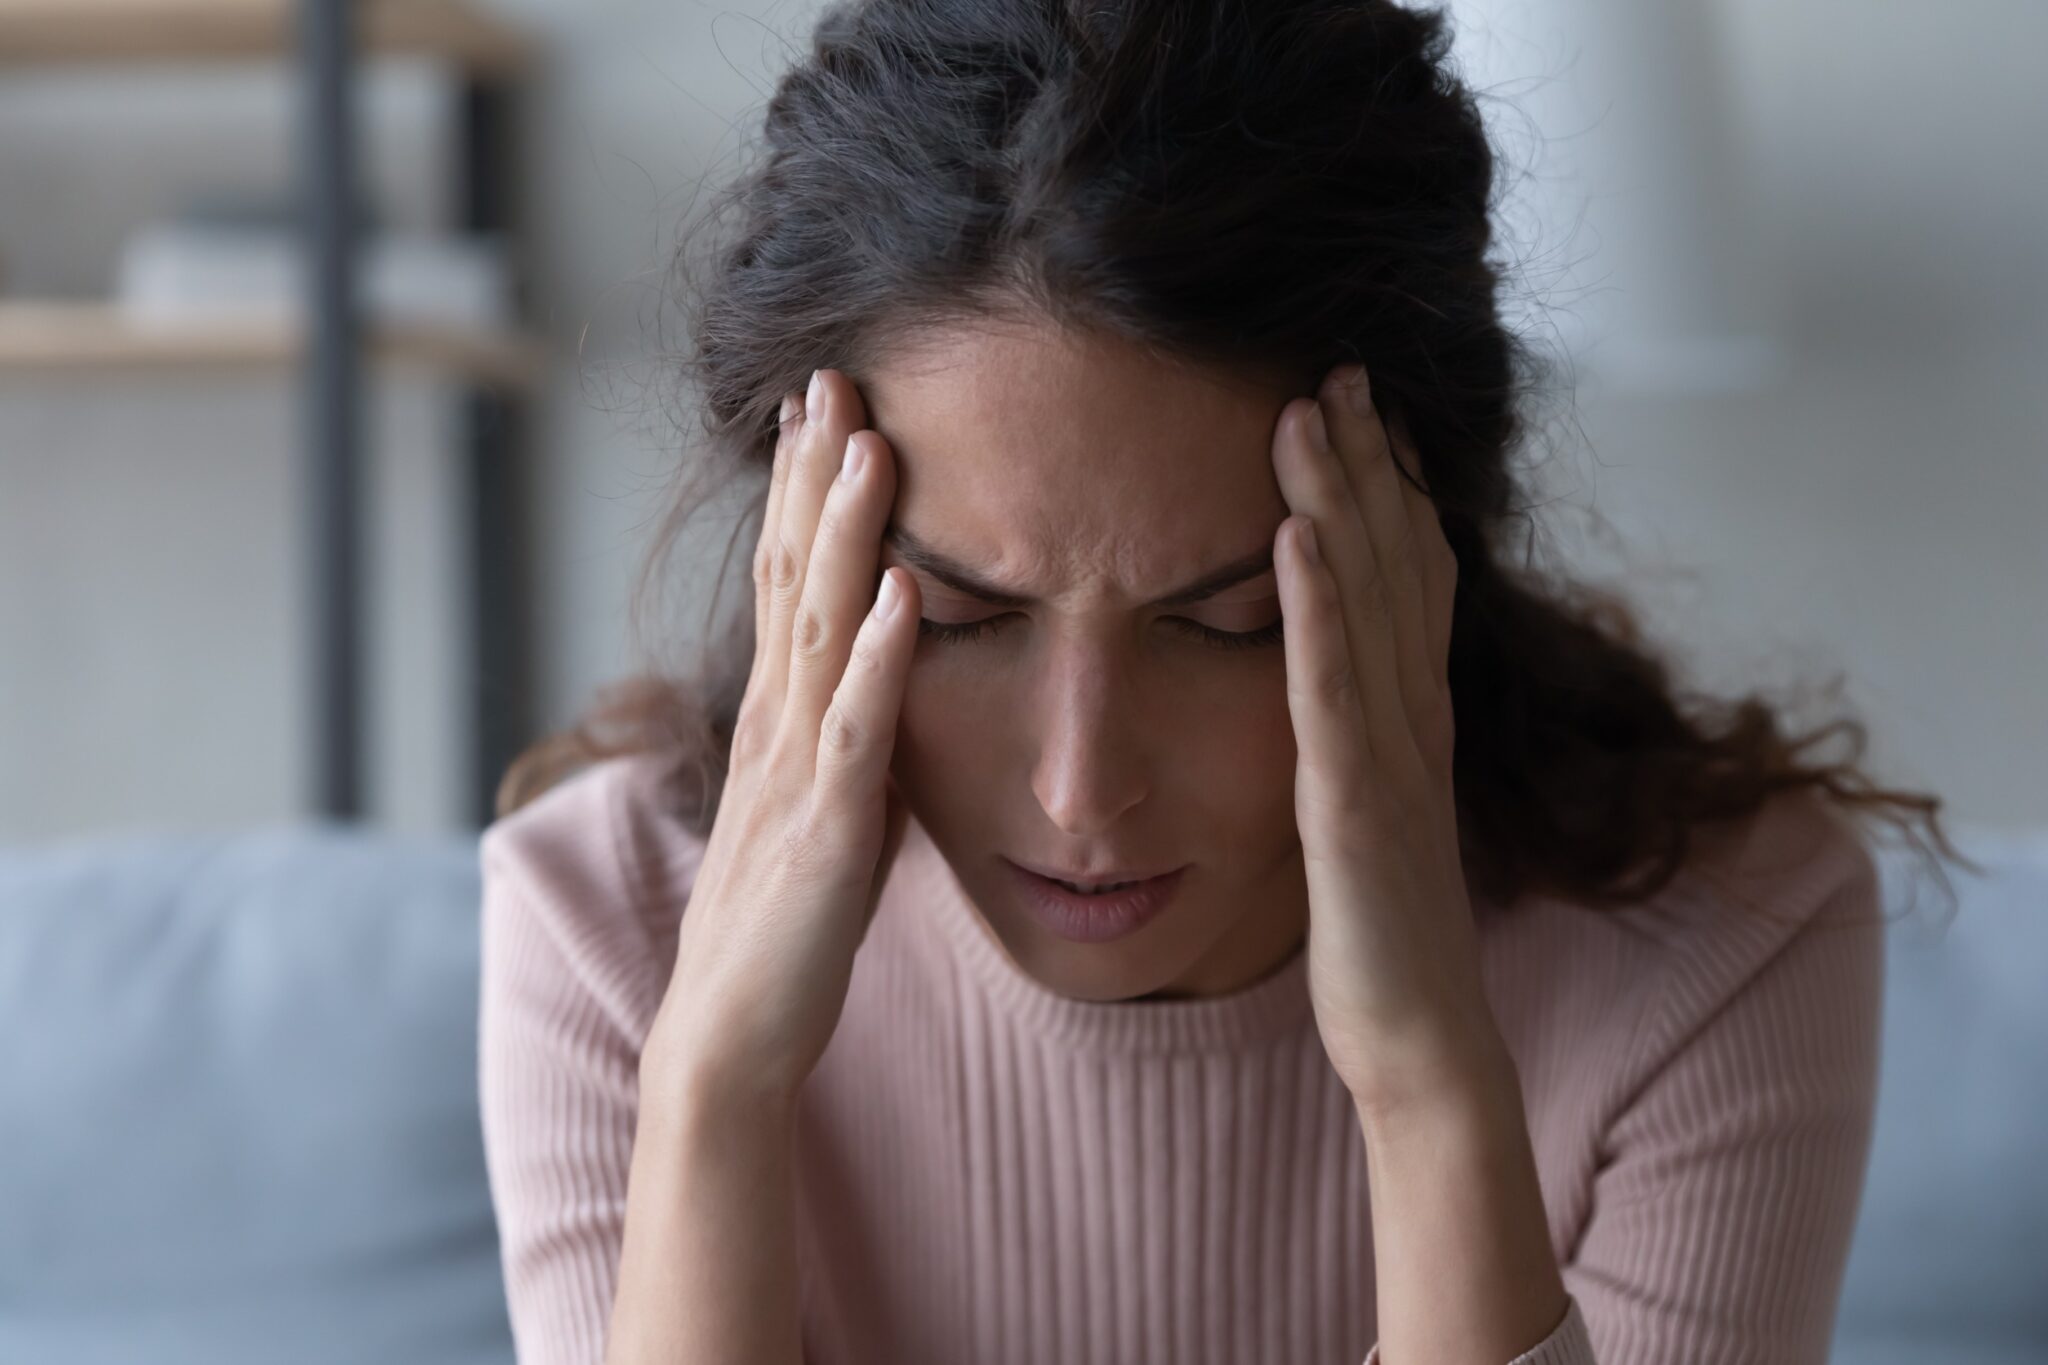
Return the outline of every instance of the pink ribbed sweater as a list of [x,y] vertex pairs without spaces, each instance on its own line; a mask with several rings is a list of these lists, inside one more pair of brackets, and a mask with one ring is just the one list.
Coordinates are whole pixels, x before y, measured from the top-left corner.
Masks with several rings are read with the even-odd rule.
[[[1351,1102],[1323,1054],[1307,995],[1304,952],[1239,992],[1207,999],[1118,1003],[1062,998],[1024,974],[987,932],[915,822],[857,960],[841,1023],[799,1103],[797,1199],[807,1365],[1377,1364],[1374,1264],[1362,1137]],[[1617,914],[1541,899],[1476,908],[1488,997],[1519,1070],[1552,1242],[1572,1301],[1563,1321],[1511,1365],[1823,1365],[1861,1188],[1873,1116],[1883,955],[1876,866],[1848,823],[1811,796],[1782,797],[1653,900]],[[513,1328],[522,1365],[600,1362],[614,1285],[635,1120],[637,1054],[673,968],[677,925],[704,845],[660,809],[651,758],[627,757],[584,769],[484,834],[480,1080],[484,1132]]]

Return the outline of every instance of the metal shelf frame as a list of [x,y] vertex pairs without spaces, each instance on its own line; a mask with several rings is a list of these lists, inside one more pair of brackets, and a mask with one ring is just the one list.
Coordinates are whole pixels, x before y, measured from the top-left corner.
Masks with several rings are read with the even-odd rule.
[[[459,228],[506,241],[517,294],[525,285],[513,160],[518,83],[532,57],[524,38],[458,0],[0,0],[0,71],[25,66],[287,57],[297,68],[298,193],[307,250],[307,323],[298,354],[303,390],[298,478],[306,586],[306,680],[311,689],[311,812],[329,820],[360,821],[366,809],[364,479],[365,360],[371,339],[358,308],[359,226],[350,214],[360,173],[354,110],[363,55],[423,55],[445,61],[458,81]],[[519,371],[531,360],[518,337],[419,348],[459,384],[466,503],[459,532],[469,550],[468,819],[479,828],[493,820],[499,777],[533,731],[526,457],[528,403]],[[177,341],[142,345],[83,308],[47,310],[77,334],[70,349],[16,357],[24,364],[181,359]],[[206,336],[192,339],[195,361],[270,359],[291,353],[286,339]]]
[[[362,322],[357,309],[357,228],[347,207],[356,202],[358,148],[353,123],[357,54],[349,0],[299,0],[299,59],[303,75],[301,189],[309,247],[310,329],[307,352],[303,486],[313,633],[311,651],[316,755],[314,803],[330,819],[357,819],[364,810],[362,483]],[[480,827],[492,819],[498,778],[529,732],[530,654],[521,568],[528,562],[522,474],[523,404],[502,388],[470,384],[464,389],[462,426],[469,522],[466,532],[471,589],[471,820]],[[471,233],[509,233],[515,216],[510,157],[513,92],[508,82],[489,69],[464,68],[460,101],[461,227]]]

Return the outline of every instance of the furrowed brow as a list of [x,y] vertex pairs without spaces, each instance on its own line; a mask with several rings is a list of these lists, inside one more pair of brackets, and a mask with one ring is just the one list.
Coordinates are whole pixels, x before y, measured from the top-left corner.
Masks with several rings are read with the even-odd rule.
[[[1013,608],[1033,605],[1033,599],[989,581],[973,568],[945,555],[892,522],[883,532],[882,540],[889,545],[903,562],[949,588],[990,605]],[[1274,569],[1272,547],[1269,542],[1257,551],[1214,569],[1149,605],[1170,608],[1194,604]]]

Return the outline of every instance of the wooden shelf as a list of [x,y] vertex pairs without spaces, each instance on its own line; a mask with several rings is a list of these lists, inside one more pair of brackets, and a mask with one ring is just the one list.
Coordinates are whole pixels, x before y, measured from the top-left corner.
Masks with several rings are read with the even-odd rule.
[[[84,62],[155,63],[280,57],[293,49],[296,0],[0,0],[0,66]],[[359,41],[366,52],[384,55],[414,55],[442,59],[483,75],[513,75],[529,66],[534,51],[523,35],[468,0],[355,0]]]
[[[299,330],[289,325],[263,322],[145,323],[126,317],[112,304],[95,303],[0,301],[0,377],[27,371],[145,368],[149,369],[258,368],[289,365],[303,352]],[[528,389],[540,379],[546,357],[539,341],[521,333],[479,331],[469,328],[407,325],[370,328],[366,353],[378,362],[431,371],[500,389]]]

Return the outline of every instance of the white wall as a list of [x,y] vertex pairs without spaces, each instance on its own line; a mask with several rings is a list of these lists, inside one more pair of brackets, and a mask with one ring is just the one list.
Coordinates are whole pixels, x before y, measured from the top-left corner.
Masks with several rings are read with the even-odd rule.
[[[2048,585],[2048,266],[2048,182],[2038,173],[2048,109],[2027,59],[2048,41],[2048,12],[2026,0],[1970,0],[1947,7],[1741,0],[1645,6],[1615,0],[1467,1],[1460,47],[1485,87],[1543,125],[1521,227],[1532,276],[1571,345],[1604,336],[1570,416],[1546,522],[1565,563],[1626,582],[1707,686],[1784,688],[1846,672],[1846,700],[1871,723],[1880,777],[1942,792],[1954,817],[2003,826],[2048,823],[2048,731],[2035,706],[2048,671],[2048,617],[2032,600]],[[288,502],[293,418],[288,387],[245,378],[205,388],[95,376],[59,384],[0,377],[0,839],[133,822],[224,823],[289,812],[301,777]],[[628,665],[625,598],[674,463],[666,372],[649,354],[658,315],[673,342],[681,319],[658,298],[679,222],[730,167],[811,4],[498,0],[552,46],[531,110],[530,184],[545,330],[565,351],[540,412],[542,542],[538,602],[546,718],[559,723]],[[0,75],[0,251],[20,292],[99,293],[121,228],[182,184],[282,178],[290,103],[265,77],[66,79]],[[446,516],[454,455],[434,391],[411,381],[379,388],[379,749],[374,774],[378,818],[422,828],[460,819],[459,626]],[[435,221],[444,185],[432,74],[400,68],[377,78],[367,135],[386,206],[410,224]]]
[[[1846,702],[1868,723],[1878,777],[1941,792],[1957,818],[2013,828],[2046,820],[2048,617],[2037,604],[2048,583],[2048,273],[2048,178],[2041,174],[2048,104],[2031,56],[2048,36],[2048,12],[2019,0],[1978,0],[1941,9],[1828,0],[1675,0],[1650,7],[1621,0],[1464,0],[1460,46],[1477,81],[1504,99],[1501,128],[1531,172],[1513,210],[1541,223],[1524,246],[1568,336],[1579,323],[1600,339],[1572,413],[1586,441],[1551,472],[1553,546],[1573,568],[1625,586],[1700,684],[1721,693],[1761,686],[1781,694],[1844,677]],[[1794,713],[1812,723],[1836,714],[1819,696]],[[1544,140],[1532,145],[1522,115],[1536,117]]]
[[[299,393],[290,370],[272,373],[0,372],[0,838],[30,838],[130,825],[226,826],[296,813],[309,785],[307,687],[300,676],[306,591],[297,550]],[[0,291],[13,297],[94,299],[108,294],[122,234],[148,215],[177,208],[191,189],[262,191],[287,182],[292,132],[290,90],[274,68],[224,67],[209,73],[0,71]],[[373,387],[366,523],[370,583],[369,798],[377,818],[408,828],[446,827],[462,816],[460,549],[448,536],[460,450],[441,435],[452,414],[436,386],[399,376]],[[426,227],[444,211],[439,82],[416,63],[388,67],[375,78],[363,123],[379,205],[397,227]]]

